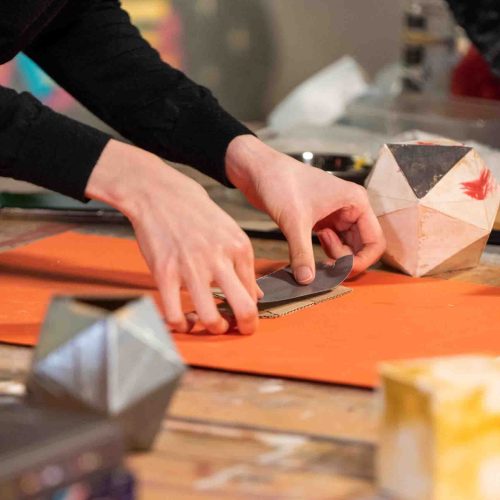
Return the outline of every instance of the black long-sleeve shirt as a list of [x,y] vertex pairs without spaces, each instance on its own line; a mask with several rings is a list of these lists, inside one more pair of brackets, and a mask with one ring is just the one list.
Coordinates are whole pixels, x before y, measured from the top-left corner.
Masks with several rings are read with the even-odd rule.
[[[132,142],[166,159],[191,165],[226,184],[224,157],[229,142],[238,135],[251,132],[222,109],[208,90],[192,82],[183,74],[161,61],[157,52],[142,38],[117,0],[0,0],[0,64],[7,62],[23,50],[64,88],[89,109]],[[82,200],[88,178],[110,136],[50,110],[29,94],[0,87],[0,175],[29,181]],[[496,73],[500,75],[500,2],[496,0],[448,0],[458,22],[464,26],[472,40],[485,55]]]
[[493,73],[500,77],[500,0],[447,0],[454,15],[457,21],[465,30],[470,39],[484,56],[489,63]]
[[[142,38],[117,0],[0,0],[0,65],[11,59],[22,50],[47,72],[51,77],[91,111],[133,143],[166,159],[191,165],[226,184],[224,157],[229,142],[236,136],[251,132],[223,110],[208,90],[196,84],[161,60],[157,52]],[[0,87],[0,175],[31,182],[82,200],[88,179],[104,147],[110,138],[107,134],[52,111],[31,95]]]

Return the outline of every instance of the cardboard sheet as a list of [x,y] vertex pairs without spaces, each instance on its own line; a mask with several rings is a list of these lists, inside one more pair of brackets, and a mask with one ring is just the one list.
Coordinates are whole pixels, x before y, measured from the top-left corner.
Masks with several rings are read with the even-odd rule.
[[[341,297],[352,291],[350,288],[343,286],[339,286],[328,292],[291,301],[292,302],[279,302],[276,304],[267,304],[258,305],[258,313],[260,318],[278,318],[288,314],[292,314],[299,310],[313,306],[319,303]],[[226,314],[233,315],[232,311],[226,301],[218,306],[220,311]],[[219,293],[213,293],[214,297],[222,299],[225,299],[224,295]]]
[[[258,331],[252,337],[233,334],[217,336],[207,334],[199,328],[192,334],[175,334],[175,340],[186,361],[192,365],[236,371],[372,387],[377,383],[376,366],[379,361],[415,357],[476,352],[500,354],[500,288],[430,278],[418,279],[386,272],[370,272],[347,284],[354,292],[335,300],[326,301],[279,318],[261,319]],[[134,242],[115,238],[64,233],[0,255],[0,341],[32,345],[35,341],[51,295],[55,293],[88,293],[121,294],[150,293],[158,300],[153,281]],[[259,261],[257,271],[263,275],[281,266],[284,262]],[[192,307],[185,297],[184,305],[187,311]]]

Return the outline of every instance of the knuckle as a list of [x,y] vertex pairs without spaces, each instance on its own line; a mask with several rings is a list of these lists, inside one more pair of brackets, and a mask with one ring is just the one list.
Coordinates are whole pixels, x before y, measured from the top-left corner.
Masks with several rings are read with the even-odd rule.
[[355,187],[354,192],[356,198],[363,203],[368,202],[368,195],[367,191],[363,186],[356,184],[353,186]]
[[176,267],[176,260],[175,256],[171,254],[161,256],[154,261],[151,269],[154,275],[161,278],[165,278],[174,274]]
[[207,261],[206,257],[203,259],[194,254],[186,253],[181,260],[179,270],[180,277],[184,282],[188,283],[196,283],[198,278],[203,278],[207,270],[207,265],[203,263]]
[[180,322],[176,323],[172,322],[167,322],[169,329],[175,332],[180,333],[184,333],[188,330],[186,322]]
[[303,209],[306,207],[301,207],[295,204],[293,204],[287,208],[285,220],[287,224],[293,227],[307,220],[307,212]]
[[217,265],[224,261],[227,256],[232,251],[229,244],[223,241],[217,241],[208,249],[204,251],[204,260],[207,261],[207,256],[209,256],[209,261],[213,263],[217,268]]
[[205,232],[200,232],[195,234],[191,234],[187,240],[183,244],[183,250],[182,254],[185,255],[187,254],[197,256],[206,255],[207,250],[211,249],[211,243],[213,243],[213,239],[212,236]]
[[387,242],[384,236],[382,235],[380,240],[380,244],[378,253],[378,257],[380,257],[385,251],[387,247]]
[[178,311],[173,312],[166,309],[165,314],[167,322],[171,325],[177,325],[177,326],[182,324],[185,322],[185,318],[183,314],[182,314]]
[[185,315],[181,311],[170,308],[170,310],[167,304],[165,307],[165,319],[167,324],[170,329],[181,332],[185,331],[187,326],[187,321]]
[[281,229],[287,238],[293,236],[301,238],[305,238],[306,233],[310,231],[312,232],[312,218],[308,211],[302,210],[291,210],[283,220],[280,226]]
[[291,257],[293,261],[297,261],[308,260],[310,257],[310,255],[305,249],[301,248],[297,248],[290,251]]
[[244,255],[248,254],[253,251],[252,250],[252,246],[249,238],[244,234],[243,234],[232,243],[232,247],[234,252],[240,255]]
[[167,274],[164,266],[158,263],[158,264],[153,265],[151,270],[153,275],[155,279],[158,284],[165,283],[167,280]]
[[219,315],[215,314],[209,314],[201,318],[200,316],[200,318],[202,322],[207,329],[211,331],[218,331],[221,329],[222,325],[222,319]]
[[257,316],[258,311],[257,310],[256,306],[251,305],[253,306],[247,306],[237,313],[237,319],[245,323],[254,321]]
[[[184,261],[188,263],[195,261],[207,259],[206,258],[209,249],[208,245],[201,241],[197,241],[190,246],[185,253]],[[211,253],[215,253],[217,246],[215,245]]]

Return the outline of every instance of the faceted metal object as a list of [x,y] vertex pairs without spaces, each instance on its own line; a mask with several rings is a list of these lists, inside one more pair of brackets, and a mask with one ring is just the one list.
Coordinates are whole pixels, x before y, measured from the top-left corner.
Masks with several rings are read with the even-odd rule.
[[28,397],[34,403],[92,412],[108,416],[121,424],[129,449],[149,449],[165,415],[165,411],[185,369],[185,365],[173,341],[152,300],[147,297],[120,297],[116,298],[59,296],[53,299],[44,322],[26,386]]

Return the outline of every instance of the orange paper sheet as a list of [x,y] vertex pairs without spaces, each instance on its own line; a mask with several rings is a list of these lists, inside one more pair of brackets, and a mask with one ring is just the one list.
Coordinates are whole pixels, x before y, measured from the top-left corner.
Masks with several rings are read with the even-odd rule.
[[[376,365],[383,360],[477,352],[500,354],[500,288],[436,279],[417,279],[391,273],[372,271],[347,284],[355,291],[339,299],[328,301],[281,318],[261,320],[258,331],[252,336],[233,334],[218,336],[209,335],[199,329],[193,334],[174,334],[177,346],[187,362],[192,365],[235,371],[371,387],[377,384]],[[51,296],[56,293],[86,294],[151,293],[159,303],[158,293],[135,242],[123,239],[69,233],[65,233],[8,252],[0,253],[0,341],[28,345],[36,343],[38,332]],[[256,265],[258,273],[267,273],[279,264],[260,260]],[[185,297],[186,310],[190,308],[189,300]]]

